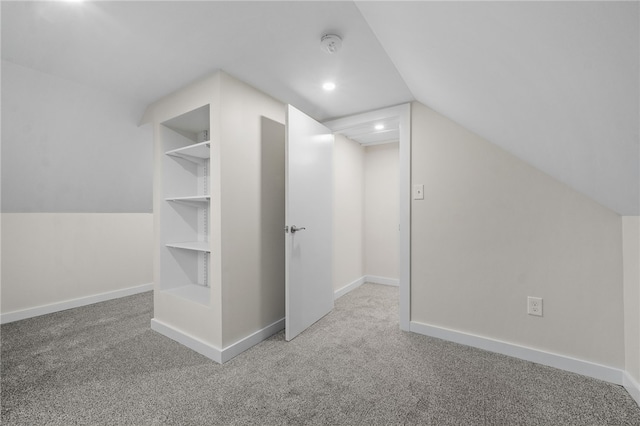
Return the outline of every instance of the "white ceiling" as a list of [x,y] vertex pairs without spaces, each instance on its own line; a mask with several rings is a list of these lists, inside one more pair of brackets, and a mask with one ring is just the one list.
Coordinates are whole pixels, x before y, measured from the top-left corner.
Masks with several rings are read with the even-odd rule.
[[351,139],[357,141],[363,145],[375,145],[393,142],[398,142],[400,137],[399,130],[399,117],[390,117],[388,118],[374,121],[349,128],[338,132]]
[[[152,2],[123,1],[72,3],[48,2],[2,2],[2,58],[35,69],[128,96],[149,103],[217,69],[221,69],[275,97],[291,104],[320,120],[412,100],[412,95],[353,2],[190,2],[174,1]],[[320,37],[327,32],[339,32],[344,41],[342,50],[333,56],[320,50]],[[325,80],[334,80],[338,87],[333,93],[325,93],[321,87]]]
[[[128,97],[145,104],[219,68],[292,105],[320,120],[376,109],[417,99],[621,214],[640,214],[639,90],[639,2],[241,2],[105,2],[2,2],[2,59]],[[343,49],[333,56],[319,50],[320,36],[327,32],[343,36]],[[332,93],[323,92],[320,85],[331,78],[339,87]]]
[[400,6],[387,2],[360,2],[358,6],[416,99],[460,123],[464,126],[621,214],[639,214],[640,195],[639,106],[639,2],[407,2]]

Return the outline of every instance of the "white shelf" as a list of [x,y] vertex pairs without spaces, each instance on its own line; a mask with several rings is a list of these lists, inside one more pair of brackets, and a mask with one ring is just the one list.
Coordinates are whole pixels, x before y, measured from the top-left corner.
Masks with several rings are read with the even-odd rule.
[[195,203],[199,204],[204,203],[208,203],[210,200],[210,195],[200,195],[196,196],[176,197],[173,197],[165,198],[166,201],[177,202]]
[[168,243],[164,244],[168,247],[188,250],[203,252],[210,252],[209,243],[201,241],[194,241],[192,242],[182,242]]
[[210,291],[209,287],[204,286],[196,284],[189,284],[165,290],[163,292],[185,299],[206,305],[209,303],[209,297]]
[[166,155],[184,158],[190,161],[198,162],[202,160],[210,158],[210,141],[203,142],[176,149],[165,152]]

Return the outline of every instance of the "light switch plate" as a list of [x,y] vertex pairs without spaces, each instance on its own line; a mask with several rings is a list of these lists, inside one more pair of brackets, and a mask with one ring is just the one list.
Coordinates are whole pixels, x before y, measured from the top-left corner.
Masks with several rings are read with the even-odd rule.
[[422,184],[415,184],[413,187],[413,199],[416,200],[423,200],[424,198],[424,185]]

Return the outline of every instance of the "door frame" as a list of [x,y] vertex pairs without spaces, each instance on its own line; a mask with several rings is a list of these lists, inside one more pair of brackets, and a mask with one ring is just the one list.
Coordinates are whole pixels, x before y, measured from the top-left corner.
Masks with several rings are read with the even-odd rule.
[[399,119],[399,246],[398,259],[399,281],[399,315],[400,329],[404,331],[410,331],[410,314],[411,300],[410,296],[411,280],[411,103],[399,105],[328,121],[322,123],[335,133],[339,133],[350,128],[377,120],[395,118]]

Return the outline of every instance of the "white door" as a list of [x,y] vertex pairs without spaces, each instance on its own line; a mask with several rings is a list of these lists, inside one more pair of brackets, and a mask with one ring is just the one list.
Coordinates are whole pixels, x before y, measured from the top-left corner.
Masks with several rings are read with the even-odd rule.
[[287,110],[286,199],[285,203],[286,243],[286,300],[285,337],[288,342],[333,309],[332,268],[333,233],[333,148],[334,136],[329,129],[290,105]]

